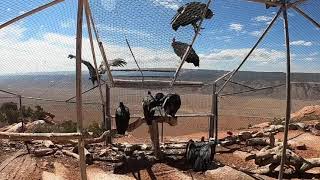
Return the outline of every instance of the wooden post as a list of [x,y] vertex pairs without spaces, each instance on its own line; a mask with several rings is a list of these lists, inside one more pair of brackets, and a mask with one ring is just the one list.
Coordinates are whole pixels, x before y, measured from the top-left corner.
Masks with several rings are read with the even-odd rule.
[[21,95],[18,96],[19,100],[19,111],[20,115],[19,115],[21,119],[22,127],[22,132],[26,131],[25,130],[24,121],[22,109],[22,99]]
[[159,135],[158,122],[156,120],[152,120],[152,124],[153,125],[149,126],[149,130],[150,136],[152,143],[154,154],[157,158],[160,158],[161,154],[159,140]]
[[288,143],[287,144],[288,138],[288,129],[290,120],[291,108],[291,80],[290,53],[290,42],[289,35],[288,22],[287,9],[287,5],[288,4],[284,3],[282,8],[283,10],[284,30],[285,28],[284,34],[285,32],[285,41],[286,47],[287,63],[286,82],[286,109],[285,126],[284,131],[283,148],[282,152],[281,161],[278,179],[281,180],[283,179],[284,167],[285,162],[286,164],[286,151]]
[[82,96],[81,91],[82,87],[81,76],[82,51],[82,35],[83,13],[83,7],[84,5],[83,0],[78,0],[77,22],[76,39],[76,101],[77,123],[77,130],[81,135],[81,136],[78,141],[78,145],[79,159],[80,157],[79,163],[81,180],[85,180],[87,179],[86,170],[85,155],[84,148],[83,125],[82,102]]
[[[107,131],[110,130],[111,132],[111,124],[112,126],[111,120],[112,122],[111,114],[110,109],[111,111],[110,100],[111,102],[110,95],[110,89],[108,85],[109,84],[104,85],[106,86],[106,94],[105,111],[105,127]],[[109,144],[113,143],[112,142],[112,137],[110,136],[109,135],[106,139],[106,143]]]
[[216,104],[215,103],[215,99],[216,87],[216,83],[214,83],[213,86],[212,97],[211,112],[212,115],[209,118],[209,138],[213,138],[214,136],[214,122],[215,108]]

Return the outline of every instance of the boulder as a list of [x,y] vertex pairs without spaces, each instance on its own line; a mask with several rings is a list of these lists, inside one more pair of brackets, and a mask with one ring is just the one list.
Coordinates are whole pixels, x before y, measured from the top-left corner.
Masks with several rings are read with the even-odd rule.
[[248,139],[252,138],[252,133],[249,131],[241,131],[239,134],[239,139],[242,141],[246,141]]
[[315,120],[320,119],[320,107],[319,105],[316,105],[312,106],[308,106],[304,107],[298,111],[291,114],[291,119],[294,121],[298,121]]
[[254,125],[250,128],[262,128],[260,129],[265,128],[266,128],[270,126],[271,123],[269,122],[263,122],[265,123],[256,124],[258,125]]

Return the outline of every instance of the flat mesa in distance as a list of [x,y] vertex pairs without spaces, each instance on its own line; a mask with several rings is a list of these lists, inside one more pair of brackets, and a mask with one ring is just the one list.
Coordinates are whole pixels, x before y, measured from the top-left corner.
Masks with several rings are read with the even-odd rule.
[[[177,31],[181,25],[183,27],[188,25],[192,25],[195,33],[197,33],[197,32],[200,27],[199,28],[199,23],[202,18],[203,14],[205,19],[211,19],[214,15],[213,11],[208,8],[208,10],[206,4],[199,2],[191,2],[186,4],[178,9],[176,14],[172,19],[171,25],[172,25],[172,30]],[[175,41],[175,38],[173,38],[172,46],[176,55],[180,57],[182,59],[187,50],[189,44],[178,41]],[[199,67],[199,56],[198,56],[195,51],[191,46],[190,52],[186,58],[185,61],[188,63],[193,63],[195,67]]]

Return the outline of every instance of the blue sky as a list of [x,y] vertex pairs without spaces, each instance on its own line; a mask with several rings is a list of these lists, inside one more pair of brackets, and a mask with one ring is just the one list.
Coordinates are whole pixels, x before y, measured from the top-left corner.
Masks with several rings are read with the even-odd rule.
[[[125,36],[129,40],[140,66],[146,68],[177,67],[180,59],[172,52],[171,41],[173,37],[187,43],[191,41],[193,34],[193,30],[191,26],[181,28],[176,32],[171,29],[170,22],[178,7],[190,1],[180,0],[92,0],[90,2],[95,22],[98,28],[99,34],[104,43],[108,59],[123,58],[128,61],[128,68],[134,68],[135,64],[125,43]],[[75,67],[74,61],[67,59],[68,54],[74,54],[77,0],[67,0],[44,11],[27,18],[15,24],[0,30],[0,74],[29,72],[62,71],[73,71]],[[200,57],[200,69],[232,70],[242,60],[254,44],[262,30],[267,26],[276,12],[277,8],[265,9],[264,5],[257,3],[249,3],[244,0],[215,0],[210,7],[216,15],[211,19],[204,22],[204,29],[196,42],[194,48]],[[320,30],[292,10],[289,10],[290,33],[292,53],[292,71],[307,72],[319,72],[320,66]],[[262,71],[285,71],[285,53],[282,18],[279,18],[271,31],[241,70]],[[28,1],[20,0],[13,1],[9,0],[1,0],[0,5],[0,12],[4,13],[0,18],[0,24],[33,8],[49,2],[37,0]],[[310,0],[305,4],[301,5],[302,9],[320,23],[320,2],[316,0]],[[92,61],[86,29],[84,25],[84,33],[83,58]],[[102,59],[96,46],[96,51],[98,55],[98,65]],[[190,64],[185,64],[183,68],[195,68]]]

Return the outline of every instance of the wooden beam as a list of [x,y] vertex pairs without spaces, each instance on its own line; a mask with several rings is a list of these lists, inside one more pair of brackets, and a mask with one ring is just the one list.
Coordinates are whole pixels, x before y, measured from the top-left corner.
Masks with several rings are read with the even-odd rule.
[[205,18],[206,14],[211,2],[211,0],[208,0],[207,4],[206,5],[205,11],[203,13],[197,29],[195,35],[193,37],[191,42],[187,48],[182,58],[182,60],[174,75],[174,76],[170,84],[170,86],[173,86],[176,80],[179,75],[179,73],[186,59],[190,53],[190,52],[195,41],[197,37],[200,33],[201,29],[201,26]]
[[78,0],[77,20],[76,39],[76,103],[77,125],[77,131],[81,136],[78,141],[79,163],[80,174],[81,180],[85,180],[87,179],[86,168],[85,156],[84,145],[84,140],[82,136],[83,130],[83,124],[82,103],[82,91],[81,93],[82,87],[81,75],[82,53],[82,32],[83,18],[83,14],[84,0]]
[[[115,79],[114,82],[114,87],[132,88],[136,88],[139,87],[140,89],[141,81],[139,80],[131,80],[119,79]],[[156,87],[169,87],[171,82],[170,81],[152,80],[144,80],[144,85],[147,87],[153,86]],[[175,83],[175,86],[196,87],[200,87],[204,86],[204,83],[200,82],[182,81],[180,81]]]
[[[110,130],[111,131],[112,122],[111,113],[111,101],[110,88],[106,83],[105,87],[106,95],[105,112],[106,113],[105,116],[105,126],[106,130]],[[110,136],[108,136],[106,140],[107,145],[112,143],[112,137]]]
[[[177,113],[176,118],[183,117],[187,118],[196,117],[209,117],[214,115],[215,114],[207,113],[200,113],[196,114],[196,113],[194,114],[178,114]],[[134,118],[144,118],[143,116],[139,115],[132,115],[129,117]],[[161,117],[163,118],[171,118],[169,117]],[[112,116],[112,118],[115,118],[115,116]],[[160,117],[162,116],[158,116]]]
[[0,29],[1,29],[20,20],[26,17],[41,11],[47,8],[64,1],[65,0],[55,0],[51,2],[36,8],[23,14],[12,19],[0,25]]
[[284,169],[284,165],[286,162],[286,154],[288,143],[288,133],[290,120],[291,110],[291,70],[290,63],[291,65],[290,51],[290,47],[289,28],[288,21],[287,8],[287,4],[283,3],[283,16],[285,39],[286,49],[287,63],[286,82],[286,111],[285,122],[284,133],[283,146],[281,160],[279,174],[278,179],[282,180],[283,179]]
[[80,133],[14,133],[4,132],[0,132],[0,139],[19,140],[19,141],[38,140],[46,140],[59,141],[63,141],[73,139],[78,139],[82,136],[81,135]]

